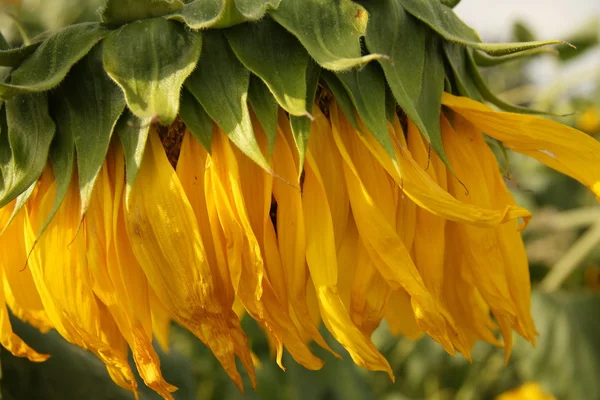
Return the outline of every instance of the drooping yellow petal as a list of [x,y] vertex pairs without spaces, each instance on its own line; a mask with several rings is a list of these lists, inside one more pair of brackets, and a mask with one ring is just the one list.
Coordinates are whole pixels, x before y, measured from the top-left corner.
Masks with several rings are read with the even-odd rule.
[[[164,150],[156,132],[151,129],[142,165],[125,206],[125,219],[127,231],[135,256],[142,268],[154,292],[173,318],[192,332],[210,348],[234,382],[242,389],[242,382],[235,363],[236,348],[228,324],[228,317],[232,310],[222,304],[215,290],[215,280],[207,260],[195,215],[176,174],[166,157]],[[242,355],[241,360],[248,358]]]
[[[30,347],[18,336],[13,332],[9,317],[9,314],[6,306],[4,292],[4,285],[0,285],[0,344],[13,355],[19,357],[25,357],[34,362],[39,362],[44,361],[50,356],[39,353]],[[4,281],[5,277],[1,267],[0,270],[0,281]]]
[[433,298],[426,288],[420,275],[413,263],[409,253],[396,232],[396,206],[393,201],[392,182],[381,165],[375,159],[359,138],[360,133],[356,132],[341,114],[335,102],[330,109],[330,114],[335,142],[344,160],[344,171],[353,213],[359,232],[368,252],[379,271],[393,289],[403,288],[410,294],[417,322],[430,336],[442,344],[448,352],[453,353],[453,348],[445,319]]
[[415,340],[421,338],[424,333],[417,323],[414,314],[411,303],[410,295],[403,289],[399,290],[393,291],[386,306],[385,315],[391,333],[395,335],[402,335],[410,339]]
[[[512,336],[512,327],[518,314],[516,305],[509,288],[507,269],[513,267],[505,260],[498,234],[498,228],[484,228],[449,222],[452,226],[452,232],[462,244],[462,256],[476,285],[497,319],[506,342],[505,350],[509,355],[510,349],[508,342]],[[441,118],[441,125],[445,148],[450,163],[456,172],[456,176],[448,175],[448,186],[451,193],[458,199],[465,202],[487,208],[493,208],[499,203],[495,200],[500,193],[494,191],[493,181],[495,173],[499,173],[498,168],[491,172],[481,160],[486,157],[493,157],[493,154],[485,152],[484,144],[482,136],[480,146],[476,145],[476,136],[469,131],[458,126],[456,131],[445,118]]]
[[[68,341],[93,352],[105,363],[112,378],[118,385],[135,393],[137,385],[127,359],[127,345],[114,320],[106,308],[95,295],[92,288],[93,283],[88,268],[86,253],[86,219],[80,227],[79,208],[79,194],[76,177],[74,177],[64,200],[55,216],[31,253],[27,266],[30,270],[41,300],[49,319],[60,334]],[[44,193],[40,192],[36,197],[32,199],[25,216],[25,240],[27,249],[32,249],[38,232],[45,221],[54,201],[55,185],[53,182]]]
[[319,369],[324,364],[310,350],[302,338],[289,315],[288,309],[280,301],[268,277],[265,273],[264,261],[259,244],[253,231],[246,208],[240,180],[239,166],[229,140],[223,132],[219,131],[213,138],[210,170],[212,189],[210,195],[214,197],[214,201],[223,233],[221,245],[227,256],[233,286],[249,314],[263,325],[279,342],[283,343],[296,361],[310,369]]
[[236,353],[240,358],[251,376],[251,380],[254,382],[254,375],[252,357],[248,350],[247,337],[241,328],[238,316],[233,309],[234,299],[234,293],[227,263],[221,247],[215,245],[215,235],[222,235],[222,233],[214,231],[211,226],[211,218],[215,218],[214,222],[217,223],[218,218],[212,202],[212,196],[207,196],[207,183],[209,174],[206,166],[209,159],[207,152],[197,140],[187,131],[184,136],[177,166],[177,175],[193,209],[203,239],[209,267],[213,276],[215,287],[215,292],[224,308],[228,310],[226,317]]
[[[517,221],[509,221],[496,229],[497,234],[504,261],[504,268],[510,292],[517,307],[518,315],[516,329],[522,336],[535,343],[535,336],[536,332],[530,310],[530,303],[531,291],[528,262],[522,238],[517,229]],[[477,128],[460,116],[456,116],[453,121],[458,132],[468,138],[470,144],[478,155],[481,164],[481,169],[487,177],[489,189],[493,195],[491,199],[495,207],[501,207],[507,204],[514,205],[515,201],[507,189],[499,170],[495,156],[485,141],[482,134]]]
[[[338,274],[337,243],[343,244],[345,227],[348,222],[348,199],[346,190],[343,184],[343,173],[341,169],[341,159],[331,136],[331,127],[322,113],[316,110],[315,119],[311,127],[308,151],[306,155],[305,176],[302,195],[307,242],[306,258],[319,302],[323,322],[338,342],[342,344],[357,364],[371,370],[386,371],[393,380],[393,375],[389,364],[369,339],[364,336],[349,316],[349,312],[342,301],[337,286]],[[345,213],[345,221],[341,220],[340,213]]]
[[[277,221],[277,240],[287,287],[289,304],[294,317],[295,322],[302,334],[337,356],[329,347],[311,320],[306,298],[306,290],[308,278],[306,260],[306,241],[301,192],[298,187],[293,186],[290,182],[295,182],[299,168],[295,160],[294,153],[282,130],[278,129],[272,156],[272,168],[279,179],[273,179],[273,196],[277,205],[276,217]],[[284,126],[290,126],[287,118],[283,117]]]
[[[0,242],[3,249],[0,253],[0,267],[4,272],[4,295],[6,303],[10,308],[14,315],[20,319],[31,324],[44,333],[51,329],[52,325],[47,316],[29,269],[26,268],[27,256],[24,239],[24,226],[25,210],[21,210],[6,229],[0,236]],[[14,206],[14,201],[0,210],[0,226],[4,226],[12,213]]]
[[88,266],[92,276],[92,288],[114,319],[118,328],[129,345],[138,370],[146,385],[154,390],[166,399],[173,399],[170,393],[178,389],[165,381],[160,370],[160,361],[152,345],[152,325],[147,280],[140,266],[133,255],[125,229],[123,210],[123,192],[125,177],[123,152],[119,146],[112,146],[101,169],[92,194],[86,218]]
[[467,119],[481,131],[502,142],[506,147],[534,158],[556,170],[572,177],[591,189],[600,200],[600,143],[590,136],[575,129],[550,120],[536,116],[495,111],[490,107],[468,98],[454,96],[445,92],[442,99],[443,104],[447,106]]
[[418,205],[434,214],[452,221],[480,226],[497,226],[507,221],[519,218],[530,219],[531,215],[527,210],[517,206],[510,206],[503,209],[488,209],[461,202],[437,185],[416,162],[406,147],[403,143],[404,135],[397,117],[395,117],[394,124],[389,124],[390,134],[396,144],[396,154],[401,172],[401,176],[396,170],[389,156],[373,135],[368,132],[359,136],[366,146],[386,170],[406,195]]

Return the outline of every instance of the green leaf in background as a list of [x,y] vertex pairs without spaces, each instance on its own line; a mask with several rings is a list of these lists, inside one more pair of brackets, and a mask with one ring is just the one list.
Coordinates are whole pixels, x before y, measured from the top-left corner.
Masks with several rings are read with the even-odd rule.
[[282,108],[292,115],[301,116],[309,114],[305,101],[306,97],[306,71],[310,57],[307,52],[296,38],[271,19],[265,19],[258,23],[247,23],[236,26],[226,31],[226,35],[231,47],[238,58],[249,70],[261,78],[269,88]]
[[454,77],[453,82],[457,90],[457,95],[468,97],[481,102],[483,101],[476,84],[473,79],[470,73],[470,65],[468,57],[468,49],[460,44],[446,41],[443,44],[444,51],[449,65]]
[[397,102],[407,115],[412,120],[440,157],[449,166],[442,142],[439,119],[445,72],[439,43],[437,38],[422,24],[402,8],[396,0],[384,0],[367,4],[367,8],[372,16],[366,38],[366,44],[370,51],[389,55],[390,59],[379,60],[390,88]]
[[[311,119],[307,116],[300,117],[294,116],[290,116],[290,124],[296,146],[298,150],[299,160],[299,164],[298,179],[300,179],[303,170],[304,160],[310,132]],[[311,59],[307,65],[306,78],[306,101],[307,107],[311,107],[314,103],[317,89],[322,68]]]
[[[3,207],[27,189],[35,182],[42,172],[47,160],[50,144],[55,132],[55,125],[48,113],[48,103],[46,94],[35,94],[18,96],[5,102],[6,114],[6,127],[3,127],[0,137],[0,170],[2,174],[2,184],[0,192],[0,207]],[[7,129],[6,134],[3,129]]]
[[548,45],[559,44],[569,44],[563,41],[557,40],[527,42],[505,43],[482,43],[479,37],[475,31],[464,23],[451,9],[438,0],[400,0],[401,5],[411,14],[423,22],[447,40],[478,49],[492,55],[504,55],[523,51]]
[[386,110],[386,91],[385,78],[382,71],[374,64],[368,64],[360,69],[336,74],[346,89],[362,121],[368,129],[376,138],[391,158],[398,169],[396,156],[387,125]]
[[524,379],[539,382],[554,395],[562,400],[597,399],[600,394],[600,341],[600,296],[582,293],[557,293],[549,294],[535,293],[532,299],[532,311],[539,334],[538,341],[535,349],[520,339],[514,353],[517,370]]
[[185,84],[211,117],[228,136],[233,143],[244,153],[265,170],[271,172],[271,168],[262,153],[254,135],[247,103],[250,73],[239,61],[231,49],[224,35],[217,31],[205,31],[204,36],[204,42],[201,59],[195,71],[190,75]]
[[280,0],[193,0],[187,4],[177,12],[171,14],[166,18],[177,20],[183,22],[192,29],[221,28],[229,27],[247,21],[255,21],[261,19],[270,9],[275,9],[279,6]]
[[74,139],[77,155],[78,172],[81,201],[81,217],[87,210],[96,178],[104,161],[115,124],[125,108],[125,101],[120,89],[104,72],[102,60],[102,46],[97,46],[79,63],[75,66],[61,87],[61,104],[57,108],[57,119],[62,122],[61,129],[67,130]]
[[358,132],[363,133],[356,118],[354,105],[351,98],[346,89],[338,77],[333,73],[329,71],[322,71],[321,75],[334,97],[341,110],[351,124]]
[[182,8],[185,4],[180,0],[107,0],[101,12],[101,18],[104,23],[120,25],[128,22],[162,16],[176,11]]
[[175,120],[179,111],[179,98],[182,84],[194,69],[201,52],[202,42],[200,33],[191,31],[178,23],[160,18],[137,21],[126,25],[109,35],[104,42],[103,58],[105,71],[123,90],[129,108],[140,118],[157,118],[162,124],[169,125]]
[[251,75],[248,93],[248,98],[253,110],[257,117],[267,137],[268,149],[268,157],[272,154],[274,147],[277,134],[277,127],[279,106],[275,98],[269,89],[263,81],[255,75]]
[[130,192],[141,166],[151,123],[151,119],[141,119],[135,116],[130,110],[126,109],[119,119],[115,127],[114,132],[119,138],[123,147],[125,157],[126,169],[126,189],[125,193],[126,201],[128,201]]
[[347,69],[364,64],[374,59],[381,58],[380,54],[361,55],[360,37],[364,35],[367,27],[368,15],[364,8],[349,0],[338,0],[333,2],[329,0],[285,0],[278,8],[269,14],[282,26],[297,37],[315,61],[324,68],[338,71]]
[[8,98],[22,93],[46,91],[58,85],[65,77],[73,65],[90,51],[95,44],[108,34],[109,30],[96,23],[83,23],[66,27],[47,39],[27,58],[12,72],[10,84],[0,83],[0,97]]
[[206,150],[210,155],[211,151],[211,145],[213,133],[213,126],[212,121],[204,109],[192,94],[187,89],[183,88],[181,94],[180,116],[183,121],[192,134]]

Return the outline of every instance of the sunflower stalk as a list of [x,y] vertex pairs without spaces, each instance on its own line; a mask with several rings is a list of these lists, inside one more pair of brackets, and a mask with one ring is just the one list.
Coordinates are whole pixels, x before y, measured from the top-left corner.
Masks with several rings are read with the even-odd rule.
[[[529,155],[576,179],[600,196],[600,144],[585,134],[498,100],[483,82],[473,58],[474,50],[499,59],[564,42],[485,43],[450,10],[456,2],[400,0],[367,1],[281,0],[107,0],[96,22],[79,23],[33,39],[31,44],[0,51],[0,65],[12,68],[0,87],[0,221],[2,245],[14,250],[0,254],[4,290],[0,299],[0,318],[7,318],[8,310],[42,330],[55,329],[67,340],[98,355],[117,385],[136,393],[137,385],[126,355],[129,348],[143,381],[167,400],[176,389],[163,378],[151,338],[167,343],[170,320],[188,329],[210,348],[234,382],[243,390],[237,357],[255,386],[254,364],[239,318],[247,313],[263,327],[281,369],[284,349],[305,368],[320,369],[324,364],[308,347],[312,341],[334,354],[319,332],[321,322],[358,365],[394,376],[389,364],[370,338],[385,317],[392,333],[417,338],[427,333],[450,353],[459,352],[470,360],[472,347],[479,339],[504,348],[506,360],[510,356],[513,329],[533,343],[537,334],[530,313],[530,287],[527,262],[520,233],[532,216],[510,196],[485,135],[501,143],[503,148]],[[27,346],[5,323],[0,338],[9,352],[38,362],[48,357]],[[489,100],[506,113],[479,102]]]

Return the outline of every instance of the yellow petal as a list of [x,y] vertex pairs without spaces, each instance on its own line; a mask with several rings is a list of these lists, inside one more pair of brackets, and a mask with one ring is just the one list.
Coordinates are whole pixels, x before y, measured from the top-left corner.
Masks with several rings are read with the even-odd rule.
[[385,171],[359,139],[360,134],[353,129],[345,118],[341,114],[335,102],[330,109],[330,113],[335,141],[344,161],[344,171],[353,213],[359,232],[368,252],[380,273],[394,290],[404,288],[411,296],[416,318],[420,326],[433,338],[441,343],[448,352],[453,352],[445,320],[431,295],[425,287],[423,280],[413,263],[409,253],[396,232],[395,222],[397,206],[393,203],[392,184]]
[[[349,312],[342,301],[337,289],[338,270],[337,249],[336,242],[343,243],[345,227],[348,222],[347,211],[342,210],[346,215],[346,221],[341,221],[340,211],[348,202],[347,193],[343,184],[343,176],[340,166],[341,160],[331,136],[331,128],[323,115],[318,111],[312,124],[308,151],[306,155],[305,174],[302,199],[305,218],[306,238],[306,258],[319,302],[323,322],[335,338],[350,354],[355,363],[368,369],[386,371],[393,380],[393,375],[389,364],[369,339],[364,336],[349,316]],[[326,172],[322,177],[321,170]]]
[[396,153],[402,175],[397,172],[390,158],[374,136],[368,132],[359,137],[367,147],[396,182],[406,195],[418,205],[434,214],[452,221],[481,226],[496,226],[513,219],[522,218],[526,221],[530,219],[531,215],[528,211],[520,207],[512,206],[501,209],[487,209],[464,203],[459,201],[434,182],[429,176],[415,161],[406,147],[402,142],[404,137],[398,118],[396,117],[393,125],[388,125],[392,137],[396,143]]
[[227,255],[233,286],[249,314],[271,332],[276,339],[284,344],[295,360],[310,369],[320,369],[323,362],[313,355],[302,338],[289,315],[287,308],[283,306],[266,274],[260,247],[250,222],[243,195],[239,169],[231,144],[224,133],[220,131],[213,138],[210,172],[213,196],[223,234],[221,245]]
[[[52,325],[47,316],[30,271],[26,266],[27,260],[27,253],[24,240],[24,226],[25,210],[21,210],[7,228],[0,236],[0,242],[3,249],[10,249],[10,251],[0,251],[0,269],[4,269],[4,294],[6,303],[10,308],[14,315],[20,319],[31,324],[44,333],[51,329]],[[0,226],[4,226],[12,213],[14,202],[0,209]]]
[[572,128],[547,119],[536,116],[503,112],[498,112],[485,105],[465,97],[457,97],[444,92],[442,102],[447,106],[464,117],[486,134],[502,142],[508,148],[535,158],[556,170],[572,177],[591,189],[600,201],[600,143],[589,135]]
[[[80,227],[79,208],[79,194],[76,175],[72,180],[65,198],[53,220],[32,251],[27,265],[30,270],[48,317],[59,333],[69,341],[93,352],[105,363],[114,381],[123,388],[135,392],[137,385],[127,359],[127,344],[106,308],[95,295],[92,289],[93,284],[88,268],[86,253],[86,220]],[[37,234],[45,221],[54,201],[55,186],[53,182],[45,193],[38,193],[25,216],[26,248],[31,250]]]
[[164,306],[175,320],[190,330],[211,349],[233,381],[242,389],[242,382],[235,363],[236,350],[228,324],[228,317],[232,310],[223,305],[215,290],[215,281],[208,263],[194,212],[176,175],[167,158],[157,133],[152,129],[150,133],[142,165],[125,206],[125,217],[127,232],[136,258],[144,271],[150,285]]
[[424,333],[417,323],[412,308],[410,296],[404,289],[400,289],[391,293],[385,312],[385,316],[391,333],[395,335],[403,335],[410,339],[415,340],[421,338]]

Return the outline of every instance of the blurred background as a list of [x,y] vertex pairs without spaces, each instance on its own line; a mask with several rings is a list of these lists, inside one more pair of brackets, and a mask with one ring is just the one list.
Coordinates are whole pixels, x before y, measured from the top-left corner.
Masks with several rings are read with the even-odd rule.
[[[375,399],[392,400],[419,399],[450,400],[491,399],[526,382],[536,382],[559,400],[600,400],[600,209],[593,195],[578,183],[518,154],[497,152],[499,162],[518,203],[533,211],[534,219],[524,234],[528,252],[533,286],[533,313],[540,336],[535,349],[515,336],[516,346],[508,365],[504,365],[504,351],[482,344],[476,347],[471,365],[462,357],[450,357],[437,344],[426,338],[415,341],[391,336],[384,323],[374,334],[374,341],[390,362],[396,376],[395,385],[385,374],[366,371],[355,366],[346,355],[343,362],[315,348],[315,352],[327,362],[322,371],[314,372],[306,370],[284,356],[285,373],[270,358],[268,343],[255,322],[247,318],[242,322],[258,359],[258,390],[254,392],[246,381],[246,395],[239,393],[209,351],[186,331],[173,325],[169,353],[162,353],[165,378],[181,389],[174,395],[178,400],[241,399]],[[502,0],[462,0],[455,11],[487,41],[517,41],[541,39],[565,39],[577,46],[577,51],[561,45],[558,55],[547,54],[482,70],[489,85],[503,100],[560,115],[557,119],[600,139],[600,0]],[[52,354],[52,358],[44,364],[32,364],[0,350],[2,376],[0,386],[3,399],[131,399],[132,395],[117,388],[109,378],[103,365],[92,355],[68,344],[53,332],[43,336],[27,325],[13,319],[14,330],[37,350]],[[0,29],[10,43],[15,45],[45,30],[58,28],[76,21],[93,20],[101,0],[0,0]],[[142,385],[141,399],[159,398]],[[330,340],[333,349],[343,355],[345,350]],[[543,397],[509,397],[536,400]]]

